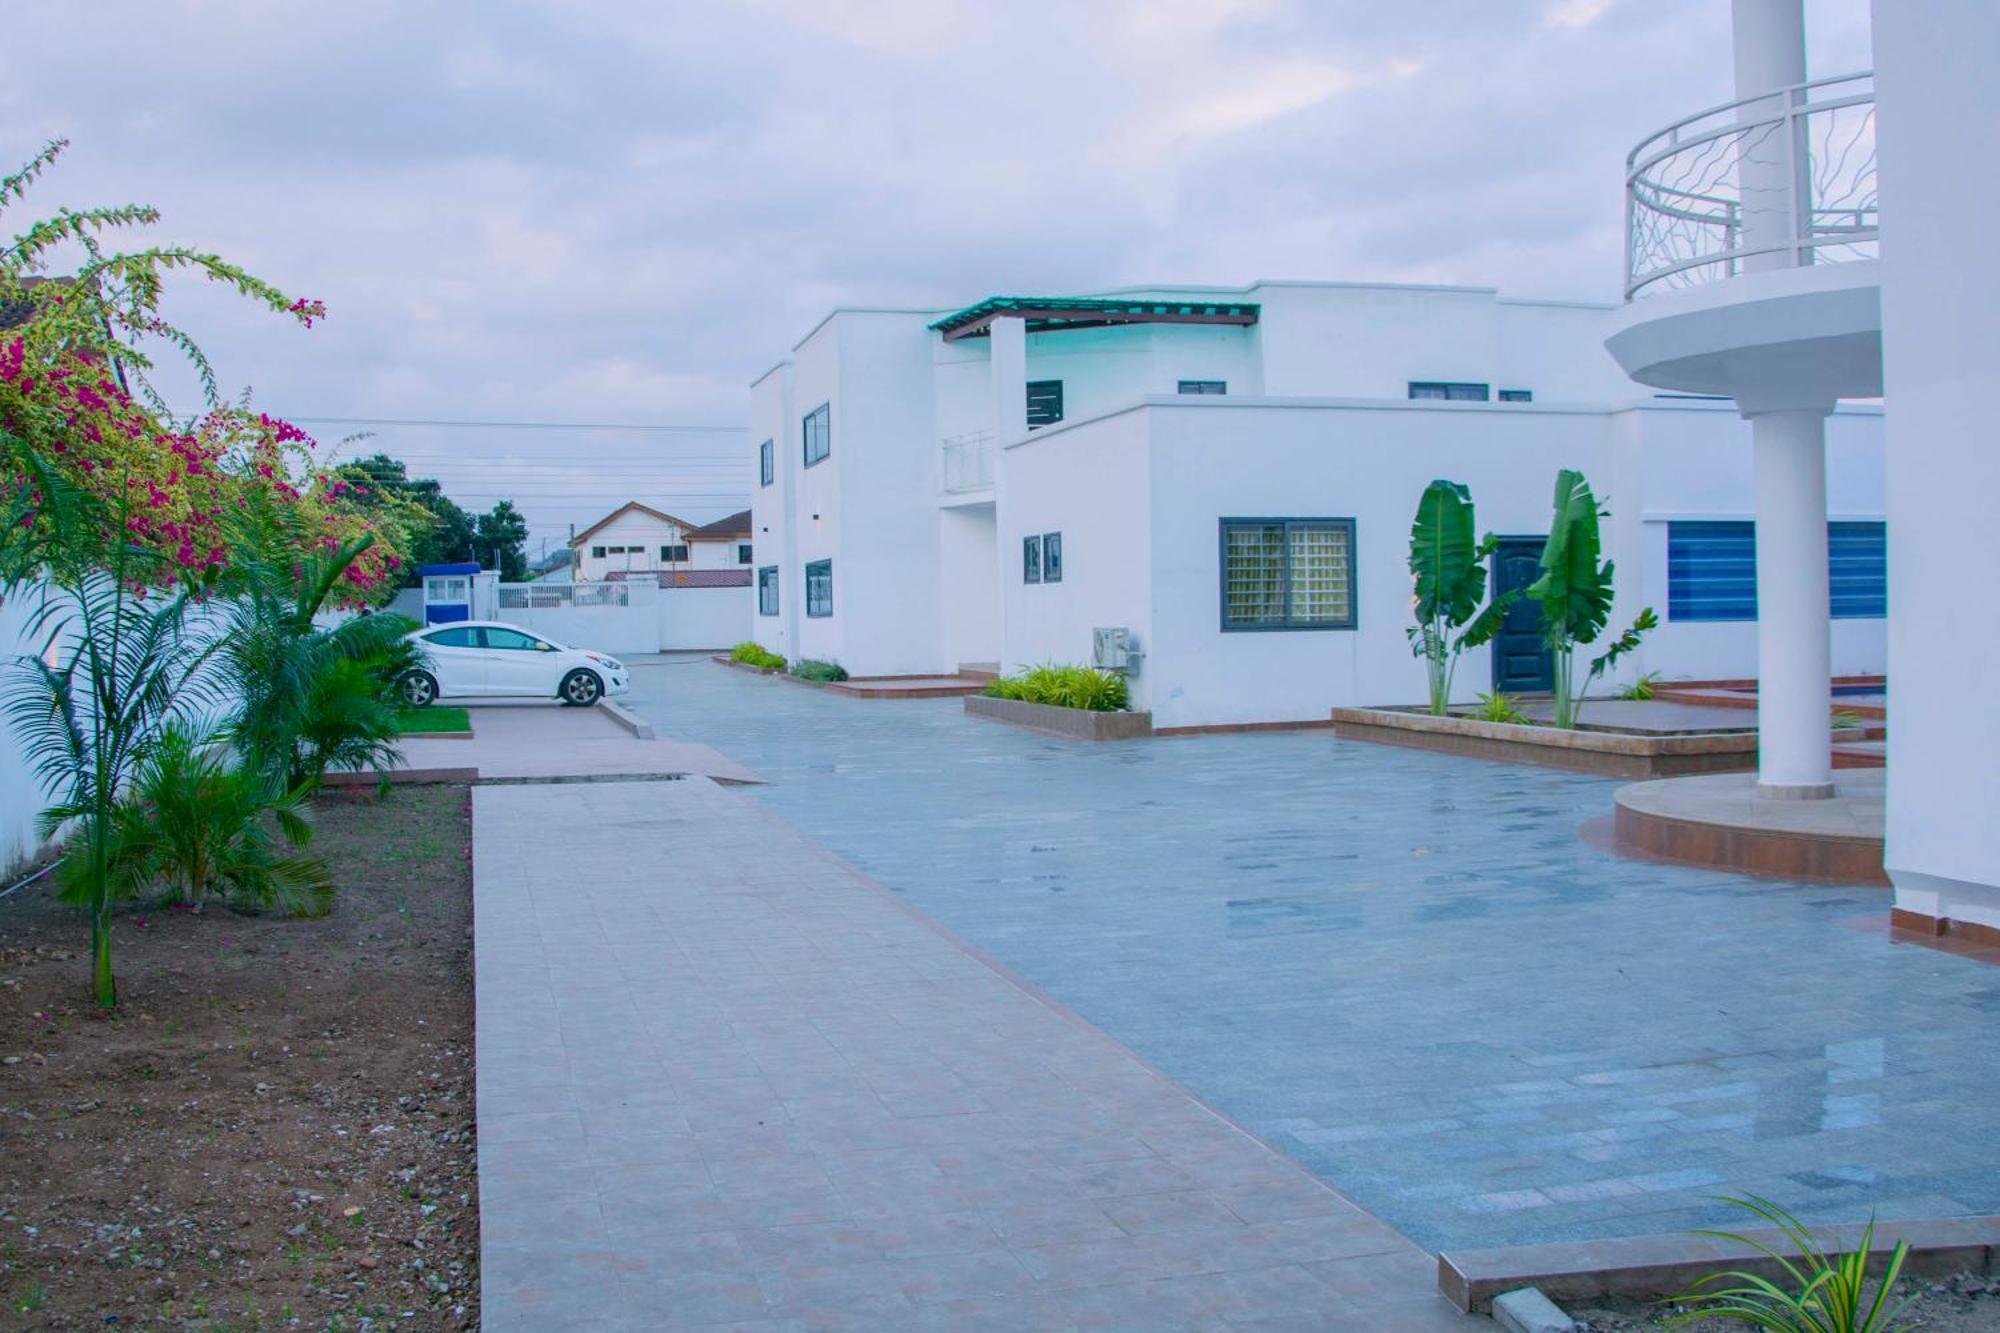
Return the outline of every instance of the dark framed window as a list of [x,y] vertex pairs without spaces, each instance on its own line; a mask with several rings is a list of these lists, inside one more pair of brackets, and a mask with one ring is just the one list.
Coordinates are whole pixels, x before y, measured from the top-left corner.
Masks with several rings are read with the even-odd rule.
[[1024,583],[1035,584],[1042,582],[1042,538],[1038,535],[1024,537],[1023,542],[1022,574]]
[[1829,561],[1830,613],[1832,618],[1886,618],[1887,606],[1886,524],[1880,521],[1840,521],[1829,523]]
[[737,544],[737,563],[741,565],[751,564],[753,560],[753,544],[745,542]]
[[1026,385],[1026,410],[1028,428],[1033,429],[1055,424],[1064,419],[1063,380],[1050,380],[1028,381]]
[[833,615],[833,586],[830,559],[807,563],[804,567],[806,614],[809,618],[827,618]]
[[1482,383],[1458,382],[1408,382],[1408,395],[1411,400],[1488,401],[1490,397],[1490,385]]
[[830,403],[824,403],[803,417],[802,423],[803,445],[803,465],[810,468],[830,455]]
[[1183,395],[1226,395],[1227,391],[1226,380],[1192,380],[1184,379],[1178,381],[1177,392]]
[[1048,583],[1058,583],[1062,581],[1063,568],[1062,559],[1062,537],[1060,532],[1053,532],[1042,535],[1042,554],[1043,582]]
[[760,567],[757,572],[758,609],[760,616],[775,616],[779,614],[779,572],[777,566]]
[[1316,630],[1354,629],[1356,622],[1355,520],[1348,518],[1227,518],[1220,520],[1221,628],[1225,631]]
[[1498,401],[1503,402],[1527,403],[1533,401],[1533,391],[1525,389],[1501,389],[1498,394]]
[[591,554],[592,558],[599,559],[605,558],[607,554],[607,547],[602,545],[595,545],[591,547]]
[[[1737,520],[1689,520],[1668,523],[1668,619],[1684,621],[1756,621],[1758,613],[1754,522]],[[1880,521],[1841,521],[1828,523],[1829,616],[1834,619],[1887,617],[1886,525]]]
[[773,483],[775,474],[774,441],[768,438],[759,445],[759,473],[761,486],[769,486]]
[[662,561],[673,563],[686,563],[689,559],[689,547],[685,544],[672,544],[660,546],[660,557]]

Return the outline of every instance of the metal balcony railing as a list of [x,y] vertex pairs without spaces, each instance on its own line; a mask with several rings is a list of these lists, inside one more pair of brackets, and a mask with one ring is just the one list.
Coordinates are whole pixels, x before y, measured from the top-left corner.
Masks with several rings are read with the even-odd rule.
[[1754,271],[1878,257],[1878,234],[1874,91],[1872,71],[1816,80],[1706,110],[1654,133],[1631,152],[1627,160],[1626,299],[1656,290],[1690,287]]
[[993,460],[993,429],[986,429],[947,437],[941,439],[941,490],[948,494],[960,494],[991,488],[994,483]]

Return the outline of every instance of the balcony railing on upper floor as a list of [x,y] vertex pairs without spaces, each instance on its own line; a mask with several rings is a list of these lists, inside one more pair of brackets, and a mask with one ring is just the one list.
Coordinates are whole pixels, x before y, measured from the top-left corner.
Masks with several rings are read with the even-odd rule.
[[1872,71],[1816,80],[1709,109],[1675,123],[1646,139],[1628,156],[1626,299],[1657,290],[1691,287],[1753,271],[1878,257],[1878,234],[1874,91]]
[[941,440],[941,490],[947,494],[962,494],[991,488],[994,483],[993,456],[993,429],[985,429],[946,437]]

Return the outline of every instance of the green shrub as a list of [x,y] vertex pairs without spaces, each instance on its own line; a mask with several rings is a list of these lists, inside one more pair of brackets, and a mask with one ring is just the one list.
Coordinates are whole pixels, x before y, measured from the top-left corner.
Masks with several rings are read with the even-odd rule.
[[1715,1318],[1731,1318],[1755,1328],[1785,1333],[1890,1333],[1911,1327],[1900,1319],[1915,1295],[1897,1299],[1897,1288],[1909,1250],[1907,1240],[1896,1243],[1879,1278],[1871,1280],[1868,1273],[1875,1225],[1871,1219],[1854,1251],[1834,1254],[1823,1249],[1806,1227],[1779,1206],[1755,1195],[1722,1200],[1750,1212],[1779,1230],[1799,1257],[1792,1257],[1742,1234],[1702,1230],[1693,1234],[1751,1247],[1775,1262],[1782,1276],[1776,1281],[1742,1270],[1719,1272],[1702,1279],[1674,1300],[1690,1308],[1670,1316],[1665,1324],[1676,1328]]
[[1083,666],[1044,665],[993,680],[984,691],[986,696],[1098,712],[1124,711],[1130,707],[1129,688],[1124,676]]
[[1621,700],[1636,701],[1648,701],[1655,698],[1657,687],[1661,680],[1661,673],[1657,671],[1644,673],[1630,684],[1617,691],[1614,697]]
[[1518,708],[1516,700],[1503,692],[1497,690],[1491,694],[1477,694],[1479,704],[1467,714],[1473,719],[1499,723],[1526,724],[1531,720]]
[[730,661],[755,667],[783,671],[787,664],[787,659],[767,649],[753,641],[745,641],[736,645],[730,652]]
[[801,679],[818,682],[841,681],[848,679],[848,672],[836,663],[831,661],[814,659],[800,659],[791,666],[791,674]]

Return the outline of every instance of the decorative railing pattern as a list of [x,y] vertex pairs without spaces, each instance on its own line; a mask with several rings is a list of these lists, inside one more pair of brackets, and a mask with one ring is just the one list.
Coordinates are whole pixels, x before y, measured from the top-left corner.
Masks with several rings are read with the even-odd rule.
[[1706,110],[1676,123],[1643,141],[1627,158],[1627,300],[1654,290],[1691,287],[1749,271],[1878,257],[1878,234],[1874,91],[1871,71],[1813,81]]
[[993,429],[986,429],[942,438],[941,489],[948,494],[960,494],[990,488],[994,485],[993,460]]

